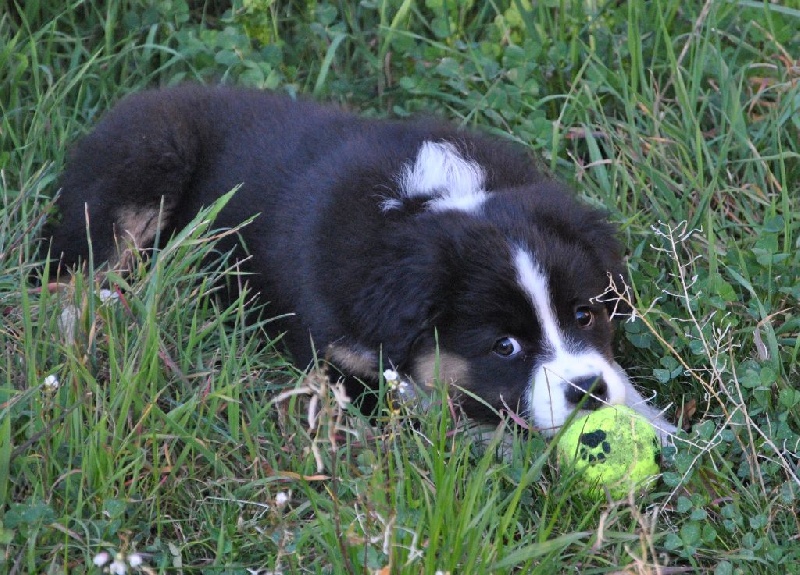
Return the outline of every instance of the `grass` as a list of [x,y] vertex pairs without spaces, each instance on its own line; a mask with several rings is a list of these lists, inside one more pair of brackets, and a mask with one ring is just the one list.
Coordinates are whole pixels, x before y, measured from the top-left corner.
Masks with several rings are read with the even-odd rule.
[[[92,559],[102,551],[142,554],[144,572],[287,573],[797,573],[800,562],[800,370],[800,192],[800,72],[800,6],[746,1],[569,2],[380,0],[359,2],[237,0],[232,9],[223,2],[117,0],[101,3],[40,1],[10,4],[0,15],[0,183],[3,200],[0,241],[0,499],[0,565],[5,573],[101,572]],[[624,232],[638,315],[621,327],[618,353],[639,386],[651,391],[685,429],[654,491],[635,501],[592,501],[579,496],[574,477],[559,475],[544,439],[509,429],[477,440],[441,393],[428,412],[387,411],[377,426],[357,415],[316,372],[300,373],[277,354],[266,336],[270,316],[245,294],[223,310],[213,296],[222,281],[238,281],[223,253],[204,271],[196,264],[217,250],[212,208],[129,278],[112,278],[121,287],[115,298],[100,298],[96,280],[80,278],[59,291],[37,290],[29,280],[38,263],[34,248],[67,149],[110,105],[129,92],[190,79],[233,83],[314,95],[379,117],[432,113],[516,139],[538,152],[553,171],[573,182],[589,202],[605,206]],[[72,338],[64,327],[75,320]]]

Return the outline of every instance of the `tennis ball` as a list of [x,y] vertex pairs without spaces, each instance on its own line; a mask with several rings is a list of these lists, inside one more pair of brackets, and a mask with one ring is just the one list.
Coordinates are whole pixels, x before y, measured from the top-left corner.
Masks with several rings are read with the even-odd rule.
[[562,434],[557,445],[558,460],[561,466],[572,465],[581,475],[581,484],[587,494],[595,498],[604,498],[606,488],[614,499],[625,498],[630,491],[648,487],[648,479],[660,472],[661,441],[652,425],[634,410],[625,406],[610,406],[592,412],[574,420]]

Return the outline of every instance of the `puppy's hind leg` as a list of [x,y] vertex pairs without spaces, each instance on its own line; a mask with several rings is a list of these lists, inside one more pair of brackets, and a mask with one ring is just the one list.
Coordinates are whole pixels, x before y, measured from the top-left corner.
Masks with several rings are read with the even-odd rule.
[[193,177],[200,156],[200,140],[194,118],[198,115],[199,95],[189,90],[141,92],[124,100],[105,117],[92,132],[79,142],[70,155],[60,182],[60,194],[56,202],[60,218],[46,230],[46,237],[51,237],[50,256],[64,269],[88,260],[87,224],[95,264],[125,265],[127,248],[150,248],[158,234],[167,235],[172,232],[171,214],[177,210]]

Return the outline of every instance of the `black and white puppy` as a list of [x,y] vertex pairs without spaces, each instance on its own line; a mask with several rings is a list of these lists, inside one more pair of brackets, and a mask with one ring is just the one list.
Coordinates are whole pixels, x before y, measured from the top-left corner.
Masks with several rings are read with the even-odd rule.
[[599,212],[576,201],[569,189],[538,170],[526,151],[503,140],[427,120],[404,122],[367,120],[333,108],[264,92],[218,87],[184,86],[132,95],[111,111],[73,150],[60,183],[60,221],[50,228],[51,255],[65,267],[87,259],[86,213],[95,261],[121,265],[124,247],[146,248],[188,223],[198,211],[241,183],[241,187],[218,217],[217,225],[230,228],[257,214],[241,232],[249,257],[244,263],[251,284],[275,316],[286,316],[275,326],[298,365],[309,365],[315,349],[351,378],[347,391],[357,393],[356,379],[375,384],[381,359],[423,388],[437,377],[453,385],[467,414],[480,421],[495,420],[499,411],[510,409],[547,433],[556,430],[577,406],[590,410],[604,404],[628,404],[644,414],[665,433],[675,430],[638,394],[612,356],[613,312],[625,304],[604,297],[611,279],[621,286],[626,275],[614,229]]

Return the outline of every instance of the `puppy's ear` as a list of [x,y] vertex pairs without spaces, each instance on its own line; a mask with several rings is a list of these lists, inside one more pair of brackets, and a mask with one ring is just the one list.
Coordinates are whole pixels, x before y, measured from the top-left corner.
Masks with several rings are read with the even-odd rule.
[[361,279],[356,306],[350,310],[352,327],[352,333],[357,333],[361,338],[360,347],[382,352],[384,365],[388,367],[395,366],[399,367],[405,364],[420,333],[431,327],[437,304],[437,294],[441,293],[440,284],[440,269],[436,266],[436,255],[426,242],[409,242],[403,246],[396,245],[384,253],[392,253],[399,256],[392,261],[376,266],[367,277]]
[[610,316],[626,315],[632,313],[633,294],[624,258],[624,247],[617,237],[618,230],[603,216],[586,223],[584,229],[587,234],[588,244],[598,262],[599,261],[609,280],[608,290],[603,299]]
[[372,311],[371,318],[363,317],[363,326],[375,345],[382,353],[384,365],[388,368],[392,365],[401,366],[407,362],[412,349],[420,334],[431,326],[434,306],[432,293],[428,284],[433,280],[429,277],[420,277],[418,280],[394,284],[386,287],[393,292],[388,298],[384,299],[377,294],[371,305],[364,307],[366,312]]

